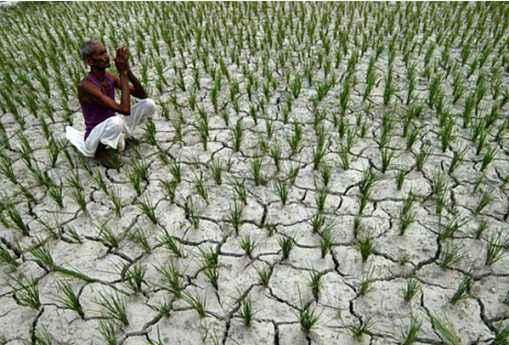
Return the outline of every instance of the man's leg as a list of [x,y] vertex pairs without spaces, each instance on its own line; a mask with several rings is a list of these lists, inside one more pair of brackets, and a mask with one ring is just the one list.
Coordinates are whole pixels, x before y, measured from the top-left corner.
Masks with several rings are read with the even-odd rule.
[[151,98],[147,98],[142,100],[141,100],[132,107],[131,112],[129,116],[124,116],[125,121],[125,125],[126,131],[129,136],[132,136],[134,131],[135,127],[142,123],[145,118],[153,115],[156,109],[155,103]]
[[118,115],[116,115],[108,118],[94,127],[87,138],[85,142],[86,147],[91,151],[95,151],[100,143],[112,147],[113,149],[117,149],[117,147],[122,148],[123,144],[123,133],[125,129],[125,121],[123,117]]

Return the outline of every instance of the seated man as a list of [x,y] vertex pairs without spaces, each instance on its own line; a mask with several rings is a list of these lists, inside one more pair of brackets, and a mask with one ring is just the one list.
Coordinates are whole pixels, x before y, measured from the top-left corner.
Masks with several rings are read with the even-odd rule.
[[[87,157],[94,157],[103,165],[109,168],[118,168],[118,163],[113,159],[112,154],[104,145],[123,151],[125,147],[125,140],[130,141],[126,136],[131,136],[135,127],[142,122],[145,117],[150,116],[155,112],[155,103],[147,97],[145,90],[129,68],[127,48],[118,48],[116,53],[115,62],[119,77],[105,71],[110,65],[110,58],[102,43],[92,40],[84,43],[80,50],[81,56],[85,63],[90,66],[90,72],[80,83],[78,89],[78,96],[84,118],[86,128],[84,134],[71,127],[66,127],[66,138]],[[121,100],[119,104],[115,100],[115,92],[114,88],[121,89]],[[131,108],[130,95],[143,99]]]

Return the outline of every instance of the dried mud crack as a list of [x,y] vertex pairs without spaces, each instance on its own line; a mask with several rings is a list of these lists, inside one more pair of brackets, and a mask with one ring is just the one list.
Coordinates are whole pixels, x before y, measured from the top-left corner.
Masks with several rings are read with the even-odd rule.
[[[84,3],[8,4],[1,7],[0,99],[0,344],[275,344],[403,344],[509,344],[509,186],[509,6],[503,3]],[[131,68],[156,104],[157,112],[134,130],[139,141],[121,152],[119,169],[107,169],[80,154],[65,138],[65,126],[84,129],[75,87],[87,72],[78,54],[81,43],[88,37],[100,37],[111,52],[121,45],[129,46]]]

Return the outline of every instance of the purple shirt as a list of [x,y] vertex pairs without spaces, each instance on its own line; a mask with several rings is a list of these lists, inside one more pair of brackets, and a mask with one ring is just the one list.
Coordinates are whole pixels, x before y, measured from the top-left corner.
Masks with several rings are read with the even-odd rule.
[[[115,115],[114,110],[108,108],[103,106],[96,103],[92,103],[80,102],[81,107],[85,122],[85,127],[86,127],[84,139],[86,139],[92,130],[95,126],[103,121],[108,118]],[[101,91],[105,95],[114,100],[115,98],[115,94],[114,79],[107,74],[105,78],[102,83],[95,78],[91,73],[85,79],[96,85]]]

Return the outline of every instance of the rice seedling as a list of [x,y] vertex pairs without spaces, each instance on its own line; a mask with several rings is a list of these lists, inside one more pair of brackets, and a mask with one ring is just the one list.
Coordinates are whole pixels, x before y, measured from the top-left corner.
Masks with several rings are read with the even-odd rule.
[[458,335],[456,331],[451,324],[447,321],[442,319],[436,315],[430,314],[430,319],[433,329],[441,339],[446,345],[458,345],[462,344],[461,338]]
[[350,153],[347,145],[343,144],[340,144],[339,149],[339,160],[340,165],[343,170],[348,170],[350,167],[350,162],[351,158],[350,157]]
[[116,217],[120,218],[122,213],[122,207],[123,207],[121,199],[119,195],[118,189],[114,186],[112,186],[107,195],[109,195],[110,199],[112,203],[113,207]]
[[170,163],[169,167],[169,171],[174,180],[178,185],[182,180],[182,170],[181,163],[175,160],[172,160]]
[[463,122],[463,129],[468,128],[471,123],[472,119],[472,116],[475,104],[475,98],[473,94],[467,96],[462,114]]
[[312,309],[311,308],[309,304],[307,304],[299,308],[298,315],[300,325],[302,330],[305,334],[310,334],[311,330],[315,328],[319,320],[319,316],[316,312],[316,310]]
[[392,64],[389,63],[386,76],[383,95],[383,104],[384,106],[388,106],[395,92],[395,89],[393,85],[393,69]]
[[460,248],[452,242],[446,242],[441,248],[439,259],[437,263],[443,270],[454,265],[458,264],[463,258],[463,254],[460,252]]
[[8,201],[6,203],[5,201],[3,208],[13,225],[15,229],[20,231],[23,236],[30,236],[30,229],[27,223],[26,225],[21,215],[14,204],[12,202]]
[[319,211],[312,217],[310,222],[312,227],[312,232],[315,233],[319,233],[326,223],[326,219],[324,215]]
[[326,226],[322,231],[320,235],[321,235],[320,244],[321,254],[321,258],[325,258],[326,254],[330,252],[331,252],[333,246],[332,231],[332,226]]
[[27,166],[27,167],[34,178],[40,186],[44,186],[47,190],[48,189],[54,184],[53,181],[48,174],[48,172],[44,170],[41,170],[37,161],[34,161],[31,166]]
[[218,159],[213,159],[211,162],[210,167],[212,174],[214,180],[217,185],[222,185],[222,174],[224,170],[224,167],[222,161]]
[[232,207],[231,205],[230,208],[230,213],[227,218],[227,221],[230,222],[237,236],[242,223],[242,219],[243,209],[241,205],[235,200]]
[[54,168],[58,159],[58,157],[64,145],[63,141],[59,140],[58,141],[54,139],[52,135],[50,135],[48,142],[47,149],[50,157],[50,164],[52,168]]
[[431,108],[436,108],[436,101],[438,96],[443,92],[441,88],[441,84],[442,82],[440,76],[436,75],[431,80],[431,82],[429,86],[429,91],[427,101],[428,106]]
[[39,245],[31,249],[30,252],[34,258],[35,262],[42,268],[49,272],[55,270],[56,265],[48,247],[47,248],[46,244],[40,243]]
[[496,146],[490,146],[486,151],[482,159],[480,171],[483,172],[484,172],[489,165],[494,159],[497,153],[497,149]]
[[412,316],[410,320],[410,323],[406,332],[407,333],[403,335],[403,340],[401,344],[404,345],[411,345],[415,343],[422,326],[422,321]]
[[107,223],[104,223],[99,226],[98,227],[99,232],[97,237],[102,244],[111,249],[118,248],[120,243],[120,240],[112,231],[107,225]]
[[323,145],[317,145],[314,150],[313,153],[313,169],[316,170],[318,169],[321,163],[327,152],[326,147]]
[[454,121],[453,119],[449,114],[441,127],[440,128],[439,132],[441,148],[442,152],[445,152],[455,138],[453,133],[454,127]]
[[323,186],[322,190],[323,189],[325,190],[329,184],[331,179],[332,174],[332,170],[330,166],[330,165],[325,162],[324,162],[320,165],[320,169],[319,170]]
[[347,108],[351,90],[350,89],[350,84],[351,82],[349,78],[345,78],[342,89],[340,95],[340,103],[341,115],[345,115]]
[[148,240],[146,231],[141,228],[136,228],[131,232],[128,234],[130,240],[138,245],[145,253],[149,254],[152,252],[152,248]]
[[374,243],[373,238],[372,238],[368,236],[363,237],[365,238],[361,238],[357,240],[357,246],[360,253],[361,254],[362,262],[365,263],[369,257],[373,252],[374,248]]
[[290,147],[291,153],[291,155],[294,155],[298,153],[300,149],[303,136],[303,131],[301,125],[297,122],[295,122],[293,126],[293,131],[292,135],[289,139],[288,142]]
[[37,310],[41,307],[41,303],[39,293],[38,282],[36,279],[28,278],[21,276],[20,277],[12,276],[15,285],[13,287],[13,297],[17,304],[29,307],[35,310]]
[[366,206],[369,199],[372,188],[376,182],[377,178],[374,172],[370,168],[363,171],[363,178],[359,184],[360,197],[359,208],[359,215],[361,215]]
[[381,132],[379,145],[380,149],[385,148],[389,143],[392,136],[392,131],[394,127],[394,119],[392,115],[387,112],[383,114],[381,128]]
[[295,76],[290,84],[290,90],[292,95],[296,100],[299,96],[302,88],[302,79],[299,75]]
[[184,301],[189,304],[190,307],[195,310],[200,318],[205,318],[207,314],[206,307],[206,298],[204,297],[202,298],[196,295],[196,296],[189,293],[184,293],[183,296]]
[[406,176],[409,172],[402,169],[401,169],[396,176],[396,186],[398,191],[401,191],[403,184],[405,180]]
[[57,281],[58,289],[62,294],[57,297],[57,301],[62,308],[71,310],[75,312],[79,315],[81,319],[85,318],[84,312],[78,297],[69,283],[65,281]]
[[258,144],[259,150],[261,153],[265,154],[269,154],[269,147],[267,141],[261,136],[259,136]]
[[478,204],[475,209],[474,212],[475,215],[479,215],[482,211],[484,209],[488,206],[490,205],[493,200],[493,198],[489,192],[483,192],[483,194],[482,194]]
[[394,150],[388,148],[384,148],[379,152],[381,152],[381,156],[382,168],[381,166],[382,173],[385,173],[389,167],[391,162],[395,155],[395,154]]
[[93,177],[94,182],[99,186],[100,190],[102,190],[107,196],[109,190],[107,185],[106,182],[105,182],[101,172],[100,169],[96,169],[94,174]]
[[[413,145],[414,145],[418,138],[421,130],[420,127],[415,127],[410,133],[407,137],[406,146],[406,150],[409,151],[410,151]],[[423,147],[421,145],[421,153]],[[426,144],[425,148],[427,146]],[[417,159],[416,162],[417,164]]]
[[441,171],[436,171],[433,173],[431,187],[435,202],[435,208],[436,214],[440,216],[443,210],[446,205],[446,195],[448,191],[448,183],[446,174]]
[[285,104],[285,105],[282,111],[282,118],[283,122],[285,125],[288,124],[289,120],[289,116],[292,109],[292,100],[290,97]]
[[289,257],[290,253],[294,246],[295,242],[293,238],[288,236],[289,237],[281,237],[278,239],[278,243],[280,247],[281,251],[281,261],[287,260]]
[[442,239],[453,238],[456,233],[460,228],[463,224],[459,224],[456,220],[452,220],[444,226],[443,227],[439,235],[439,239],[444,240]]
[[200,220],[199,211],[197,207],[195,205],[191,197],[190,197],[188,198],[187,198],[184,204],[184,209],[186,221],[187,219],[195,230],[199,228]]
[[414,104],[408,108],[403,117],[403,136],[407,138],[408,138],[409,130],[413,122],[411,122],[415,119],[418,119],[421,115],[423,109],[422,105],[418,104]]
[[240,309],[240,315],[246,327],[250,327],[253,319],[254,313],[251,300],[249,297],[247,297],[243,299]]
[[178,243],[175,237],[171,236],[167,231],[168,230],[164,229],[164,233],[159,237],[159,243],[162,245],[178,258],[182,258],[185,256],[181,247]]
[[137,201],[137,206],[142,213],[154,224],[158,224],[158,220],[156,215],[155,212],[156,206],[153,205],[151,198],[149,198],[146,194],[142,199]]
[[480,239],[482,234],[487,230],[488,226],[487,222],[485,220],[481,220],[476,230],[475,231],[474,236],[475,234],[475,239]]
[[509,326],[506,326],[502,329],[500,329],[496,331],[496,334],[491,344],[496,345],[506,345],[509,340]]
[[280,181],[278,181],[274,184],[274,188],[275,192],[279,197],[282,205],[285,206],[287,203],[288,199],[289,189],[288,185],[284,182]]
[[194,184],[194,189],[199,196],[208,204],[208,190],[205,184],[205,182],[203,178],[203,174],[200,172],[198,176],[197,175]]
[[170,302],[165,298],[162,303],[154,307],[148,306],[156,310],[159,314],[160,315],[165,318],[169,318],[171,316],[172,308],[172,303]]
[[57,185],[53,184],[48,190],[48,195],[51,199],[55,201],[59,208],[63,208],[63,188],[62,184]]
[[164,191],[171,203],[174,203],[175,201],[176,194],[176,190],[178,186],[178,182],[174,179],[170,180],[172,181],[161,181]]
[[267,288],[268,288],[269,283],[272,273],[272,267],[269,266],[264,269],[257,269],[258,282],[262,287]]
[[53,343],[53,339],[46,327],[42,326],[42,328],[43,329],[34,331],[33,336],[33,338],[34,344],[41,345],[52,345]]
[[6,265],[12,269],[14,271],[19,264],[16,260],[16,257],[11,254],[8,249],[9,248],[5,248],[5,246],[0,244],[0,264],[2,264]]
[[325,188],[320,188],[315,195],[315,202],[318,212],[318,213],[322,213],[324,211],[325,207],[326,200],[328,195],[327,189],[324,187]]
[[461,73],[457,72],[453,74],[453,81],[452,88],[453,86],[452,95],[453,97],[452,104],[456,104],[461,97],[464,93],[465,89],[464,82],[465,82]]
[[81,238],[77,232],[71,227],[67,227],[65,230],[66,235],[68,235],[71,242],[80,244],[83,242]]
[[376,61],[375,56],[371,56],[368,65],[366,73],[366,86],[363,95],[362,102],[366,102],[365,101],[369,96],[372,90],[375,85],[376,80],[375,63]]
[[161,268],[157,267],[154,268],[161,274],[161,277],[165,288],[169,290],[176,298],[181,298],[185,289],[185,284],[183,275],[178,269],[172,261],[171,261]]
[[198,132],[202,145],[204,151],[207,151],[208,145],[207,147],[209,136],[209,125],[207,117],[206,116],[204,117],[200,117],[197,121],[196,129]]
[[323,284],[322,280],[323,274],[319,272],[312,271],[308,279],[308,284],[311,289],[313,297],[314,297],[315,301],[318,301],[321,288],[322,288]]
[[289,184],[289,186],[294,186],[300,170],[300,167],[297,165],[291,165],[291,166],[288,172],[287,180]]
[[232,132],[232,139],[234,152],[239,152],[240,150],[241,145],[243,136],[243,127],[241,118],[239,118],[236,123],[235,127],[231,130]]
[[504,253],[504,246],[502,236],[500,232],[496,235],[493,235],[489,237],[487,244],[486,254],[485,265],[490,266],[498,261],[503,257]]
[[156,127],[154,121],[150,118],[148,118],[145,124],[145,131],[144,136],[148,144],[153,146],[157,146],[156,131],[157,133]]
[[257,186],[265,184],[265,180],[263,176],[262,175],[262,159],[257,157],[257,158],[252,159],[250,162],[250,171],[253,179],[255,183],[255,186]]
[[358,341],[361,341],[364,335],[370,334],[371,330],[372,329],[374,325],[374,321],[368,318],[369,319],[363,320],[362,318],[358,320],[358,324],[348,326],[348,328],[351,333],[353,338]]
[[127,271],[125,275],[126,282],[129,286],[134,292],[135,294],[143,292],[142,291],[142,285],[147,282],[145,282],[144,279],[146,272],[146,270],[144,266],[138,263],[136,263],[128,270]]
[[257,243],[249,236],[245,236],[247,237],[243,237],[240,241],[240,247],[248,257],[252,257],[253,252],[256,247]]
[[469,294],[473,283],[473,279],[471,275],[469,274],[465,274],[458,287],[456,291],[450,300],[450,303],[454,305],[455,304],[461,299],[465,297],[466,294]]
[[456,169],[463,161],[464,159],[464,155],[466,151],[466,149],[465,149],[461,151],[453,151],[453,157],[449,166],[448,173],[448,174],[452,174]]
[[280,143],[275,142],[270,149],[270,154],[274,162],[275,168],[276,166],[276,171],[279,172],[281,167],[282,152],[281,147],[279,144]]
[[407,280],[406,285],[403,289],[402,287],[403,298],[406,303],[410,302],[420,290],[420,286],[416,278],[411,278]]
[[117,331],[115,323],[110,321],[100,320],[99,323],[99,332],[102,336],[104,340],[107,345],[116,345],[120,344],[118,340],[116,335]]
[[0,173],[5,177],[11,182],[16,185],[18,183],[17,176],[13,169],[11,159],[6,156],[5,156],[3,152],[0,152]]

